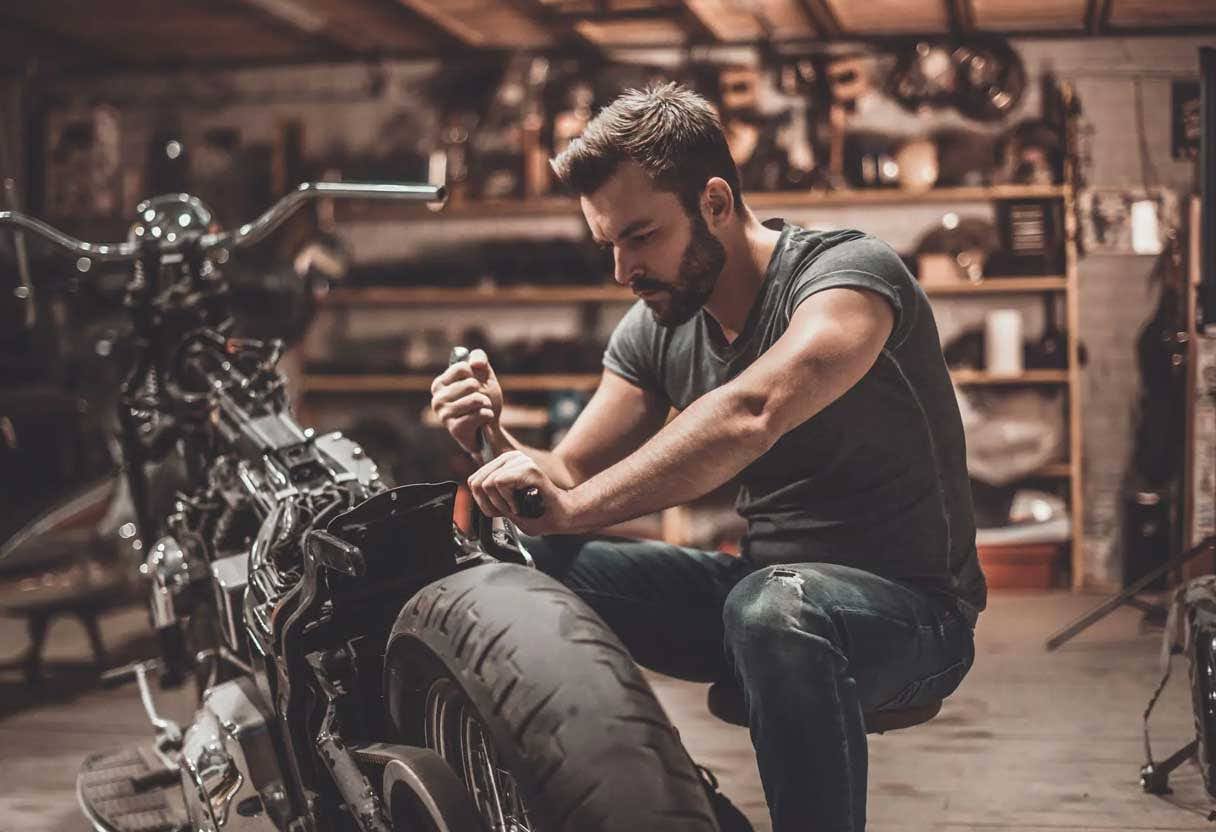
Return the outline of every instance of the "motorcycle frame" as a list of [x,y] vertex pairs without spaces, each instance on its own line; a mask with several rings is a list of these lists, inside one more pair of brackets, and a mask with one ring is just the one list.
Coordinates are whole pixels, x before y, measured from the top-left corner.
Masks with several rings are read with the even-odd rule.
[[[363,832],[389,832],[386,810],[367,777],[369,769],[403,761],[383,740],[390,726],[381,698],[382,664],[389,631],[400,607],[428,582],[490,559],[525,562],[519,551],[495,538],[486,522],[479,542],[466,539],[450,521],[450,501],[442,530],[434,523],[413,552],[386,553],[342,538],[339,520],[379,498],[394,503],[407,489],[432,488],[441,506],[445,489],[454,494],[455,483],[382,490],[332,520],[326,529],[312,528],[301,535],[302,577],[273,610],[270,638],[259,637],[251,581],[246,592],[242,619],[249,653],[241,656],[219,646],[209,658],[251,672],[276,724],[271,736],[284,766],[289,811],[276,814],[275,825],[293,832],[327,828],[342,803]],[[179,233],[173,245],[161,237],[116,244],[84,244],[29,216],[0,211],[0,224],[32,231],[81,257],[133,263],[125,300],[132,323],[134,358],[122,385],[118,408],[123,469],[134,505],[139,538],[148,546],[165,530],[153,507],[147,467],[177,450],[185,462],[190,487],[201,485],[215,455],[227,451],[292,472],[279,458],[299,451],[316,456],[315,433],[301,429],[288,410],[275,364],[282,345],[270,343],[270,379],[236,378],[236,389],[269,383],[269,418],[276,429],[267,432],[228,392],[228,384],[220,380],[214,393],[188,394],[178,388],[178,358],[187,339],[229,345],[228,286],[213,268],[210,253],[261,240],[305,201],[325,197],[442,201],[444,190],[432,186],[324,183],[305,183],[253,222],[232,233]],[[368,528],[374,533],[390,530],[398,519],[391,509]],[[195,661],[202,656],[162,655],[163,665]],[[290,486],[273,495],[276,503],[291,499]],[[236,348],[263,349],[261,342],[242,342]],[[162,651],[185,650],[180,642],[162,645]],[[241,373],[225,362],[230,377]]]

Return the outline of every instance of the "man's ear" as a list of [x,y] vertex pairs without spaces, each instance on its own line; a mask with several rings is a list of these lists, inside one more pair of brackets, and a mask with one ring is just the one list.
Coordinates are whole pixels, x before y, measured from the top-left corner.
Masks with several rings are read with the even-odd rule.
[[707,226],[711,229],[719,228],[726,222],[732,219],[735,213],[734,195],[728,183],[720,177],[712,177],[707,182],[701,197],[701,212]]

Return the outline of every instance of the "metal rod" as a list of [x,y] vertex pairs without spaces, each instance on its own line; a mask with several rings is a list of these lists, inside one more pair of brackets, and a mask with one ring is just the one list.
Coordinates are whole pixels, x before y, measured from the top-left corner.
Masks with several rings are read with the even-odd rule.
[[[305,182],[283,197],[260,216],[236,230],[205,234],[199,238],[199,246],[204,250],[220,246],[234,248],[256,243],[275,229],[306,202],[324,198],[415,201],[420,202],[441,202],[446,198],[443,186],[423,184],[382,183]],[[14,211],[0,211],[0,226],[8,225],[33,232],[73,254],[104,262],[133,260],[140,252],[140,243],[131,241],[119,243],[89,243],[70,236],[36,218]]]
[[[14,232],[13,237],[19,282],[20,286],[15,288],[15,296],[24,303],[23,318],[23,326],[26,331],[33,329],[37,320],[35,294],[29,271],[28,256],[23,233]],[[16,211],[20,208],[16,182],[13,178],[5,178],[3,183],[5,201],[9,210]]]
[[1046,649],[1050,651],[1055,649],[1099,620],[1143,590],[1160,577],[1170,571],[1177,568],[1206,551],[1210,551],[1216,543],[1216,535],[1207,537],[1191,548],[1177,555],[1142,577],[1121,593],[1109,599],[1064,627],[1046,640]]
[[259,217],[235,230],[204,235],[200,239],[200,246],[205,250],[216,246],[239,247],[259,242],[305,203],[317,199],[328,198],[413,201],[435,203],[445,200],[445,189],[441,186],[417,184],[381,183],[316,182],[303,183],[276,203]]
[[107,243],[97,244],[85,242],[70,236],[42,221],[18,212],[10,211],[0,211],[0,225],[9,225],[36,233],[53,243],[73,253],[103,262],[131,260],[139,251],[137,243]]

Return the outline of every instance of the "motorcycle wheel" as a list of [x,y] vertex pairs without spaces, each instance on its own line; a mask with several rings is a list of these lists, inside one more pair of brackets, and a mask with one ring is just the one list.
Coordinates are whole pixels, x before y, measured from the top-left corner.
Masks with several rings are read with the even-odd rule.
[[1201,772],[1206,791],[1212,796],[1216,796],[1216,607],[1210,602],[1198,602],[1188,610],[1188,625],[1190,629],[1190,637],[1188,645],[1188,667],[1192,696],[1192,703],[1196,734],[1199,743],[1196,754],[1196,761]]
[[596,614],[560,583],[537,571],[510,563],[475,566],[426,586],[407,603],[397,619],[386,650],[384,688],[386,706],[404,742],[429,747],[445,759],[463,781],[489,832],[605,832],[647,830],[714,832],[718,826],[700,778],[654,694],[622,644]]

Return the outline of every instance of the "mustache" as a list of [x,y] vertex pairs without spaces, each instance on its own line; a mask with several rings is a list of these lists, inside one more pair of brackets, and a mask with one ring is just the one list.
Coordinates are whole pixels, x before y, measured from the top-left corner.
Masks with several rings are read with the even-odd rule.
[[660,281],[644,278],[638,278],[631,282],[630,287],[633,292],[665,291],[671,288]]

